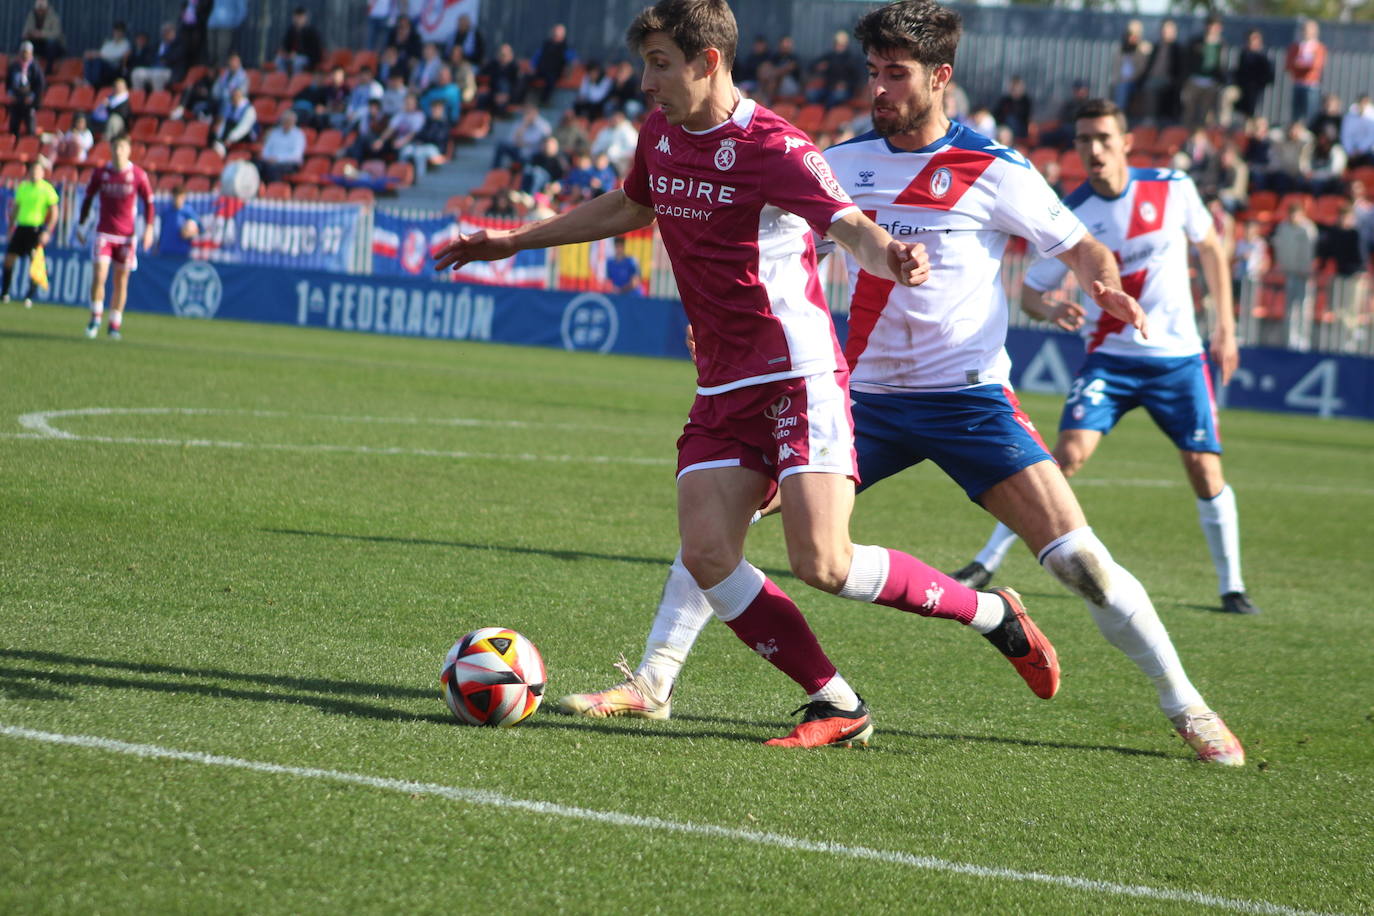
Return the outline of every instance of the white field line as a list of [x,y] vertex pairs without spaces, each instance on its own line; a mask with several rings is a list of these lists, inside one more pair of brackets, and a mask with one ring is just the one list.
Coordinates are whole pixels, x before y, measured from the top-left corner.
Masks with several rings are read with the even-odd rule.
[[[432,457],[452,459],[564,463],[625,464],[645,466],[668,466],[675,463],[672,459],[623,456],[588,456],[487,452],[322,444],[258,443],[229,440],[87,435],[58,428],[51,421],[65,417],[130,415],[237,416],[271,419],[293,419],[356,423],[522,429],[541,429],[627,433],[657,433],[646,428],[598,426],[473,418],[431,418],[352,416],[227,409],[153,407],[149,408],[88,408],[34,412],[18,416],[18,421],[29,433],[0,433],[0,439],[40,439],[109,444],[161,446]],[[1180,479],[1110,478],[1078,479],[1072,482],[1074,487],[1118,487],[1170,489],[1186,486],[1180,475]],[[1340,487],[1285,482],[1284,492],[1312,495],[1374,496],[1374,488]]]
[[58,745],[73,746],[151,759],[167,759],[269,774],[329,781],[409,794],[435,796],[467,804],[518,810],[540,816],[572,819],[629,828],[706,837],[955,874],[977,878],[1051,885],[1097,895],[1122,896],[1211,907],[1244,913],[1284,916],[1319,916],[1311,912],[1265,901],[1225,897],[1201,892],[1116,883],[1068,875],[1058,875],[960,863],[932,857],[826,841],[810,840],[779,834],[582,808],[541,801],[518,799],[490,791],[392,779],[334,770],[283,765],[84,735],[69,735],[0,724],[0,736]]

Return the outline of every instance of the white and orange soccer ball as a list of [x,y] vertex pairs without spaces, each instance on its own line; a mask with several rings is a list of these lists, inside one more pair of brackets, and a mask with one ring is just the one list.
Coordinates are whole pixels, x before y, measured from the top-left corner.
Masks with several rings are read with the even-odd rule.
[[531,641],[511,628],[487,627],[471,632],[455,643],[446,656],[440,676],[442,698],[459,721],[473,725],[508,727],[516,725],[533,714],[542,701],[546,680],[545,667],[540,653]]

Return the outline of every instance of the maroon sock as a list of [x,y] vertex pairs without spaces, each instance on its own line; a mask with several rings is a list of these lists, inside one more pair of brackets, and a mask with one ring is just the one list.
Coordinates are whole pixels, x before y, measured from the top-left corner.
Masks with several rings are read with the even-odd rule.
[[836,674],[836,667],[830,662],[796,604],[770,580],[765,579],[762,588],[749,604],[727,624],[744,643],[796,682],[808,695],[817,692]]

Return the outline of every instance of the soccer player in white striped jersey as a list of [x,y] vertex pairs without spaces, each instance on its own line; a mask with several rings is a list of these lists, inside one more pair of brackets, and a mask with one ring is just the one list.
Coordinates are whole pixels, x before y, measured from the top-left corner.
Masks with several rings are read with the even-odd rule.
[[[1070,268],[1104,311],[1144,335],[1146,319],[1137,301],[1125,292],[1111,251],[1091,237],[1022,156],[947,120],[943,104],[961,28],[958,14],[929,0],[901,0],[865,15],[854,30],[867,55],[875,130],[826,153],[837,179],[859,207],[896,237],[924,243],[931,261],[930,278],[920,286],[900,287],[849,259],[853,307],[846,349],[862,487],[929,458],[964,488],[969,497],[1022,535],[1051,574],[1084,600],[1104,637],[1136,663],[1157,689],[1161,709],[1200,759],[1227,765],[1243,764],[1243,747],[1192,685],[1143,586],[1115,561],[1087,524],[1075,496],[1010,390],[1004,345],[1007,305],[1000,278],[1000,258],[1011,233],[1027,237],[1043,254],[1055,256]],[[710,610],[697,589],[675,571],[668,582],[639,667],[610,690],[562,698],[561,709],[580,715],[668,718],[671,687]]]
[[[1075,145],[1090,177],[1064,200],[1114,252],[1123,266],[1123,286],[1139,299],[1150,320],[1150,338],[1144,338],[1088,302],[1081,304],[1054,295],[1066,275],[1057,261],[1036,262],[1025,278],[1020,307],[1030,315],[1082,333],[1088,353],[1064,404],[1054,454],[1066,477],[1078,472],[1124,413],[1142,405],[1178,449],[1197,503],[1199,520],[1218,576],[1221,610],[1232,613],[1259,613],[1246,592],[1241,573],[1239,526],[1235,495],[1223,476],[1219,430],[1208,362],[1197,328],[1188,273],[1188,244],[1194,246],[1216,310],[1209,347],[1225,385],[1239,365],[1227,256],[1192,180],[1177,170],[1129,167],[1131,140],[1123,113],[1108,99],[1086,101],[1077,117]],[[1015,532],[1000,524],[976,559],[954,575],[974,588],[986,585],[1016,539]]]

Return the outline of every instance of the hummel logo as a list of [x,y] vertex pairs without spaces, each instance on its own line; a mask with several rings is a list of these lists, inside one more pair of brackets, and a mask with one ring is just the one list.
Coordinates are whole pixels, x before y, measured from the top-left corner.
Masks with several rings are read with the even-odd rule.
[[656,147],[657,151],[671,155],[671,152],[668,139],[666,135],[662,135]]
[[785,139],[785,145],[784,154],[790,153],[790,150],[808,145],[808,141],[796,136],[787,136]]

